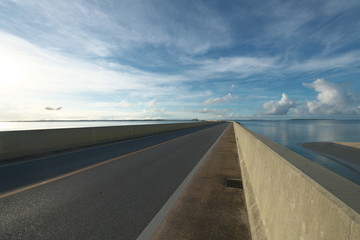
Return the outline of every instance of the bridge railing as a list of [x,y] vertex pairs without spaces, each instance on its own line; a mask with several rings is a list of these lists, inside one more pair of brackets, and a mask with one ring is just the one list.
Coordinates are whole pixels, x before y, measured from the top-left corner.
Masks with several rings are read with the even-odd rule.
[[40,130],[8,131],[0,132],[0,161],[8,159],[47,153],[67,149],[84,146],[97,144],[121,140],[161,133],[211,124],[212,122],[201,121],[200,122],[165,124],[134,125],[130,126],[93,127],[83,128],[54,129]]
[[234,121],[234,126],[247,206],[252,235],[253,239],[291,240],[298,239],[337,239],[353,239],[360,239],[360,186],[326,169],[290,150],[275,143],[266,138],[255,133]]

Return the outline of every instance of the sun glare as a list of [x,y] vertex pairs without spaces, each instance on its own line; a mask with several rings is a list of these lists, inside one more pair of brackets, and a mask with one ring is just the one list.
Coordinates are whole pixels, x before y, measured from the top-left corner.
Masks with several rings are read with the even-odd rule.
[[0,88],[5,90],[9,88],[15,87],[24,82],[24,70],[23,62],[20,57],[10,51],[0,47],[1,51],[0,60]]

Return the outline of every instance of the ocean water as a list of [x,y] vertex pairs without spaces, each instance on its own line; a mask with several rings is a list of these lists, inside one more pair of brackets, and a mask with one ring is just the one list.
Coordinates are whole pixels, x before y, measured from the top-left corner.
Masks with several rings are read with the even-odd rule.
[[163,121],[157,120],[159,121],[153,120],[155,121],[44,121],[24,122],[26,121],[18,122],[0,122],[0,131],[8,131],[31,130],[47,129],[70,128],[75,128],[92,127],[115,126],[137,125],[160,124],[182,123],[185,122],[195,122],[193,121]]
[[[274,121],[264,121],[251,120],[247,121],[237,121],[246,127],[282,145],[290,149],[323,166],[355,183],[360,184],[360,173],[347,165],[313,152],[303,147],[302,148],[302,143],[309,142],[360,142],[360,120],[296,120]],[[359,157],[359,166],[360,164],[360,155]]]

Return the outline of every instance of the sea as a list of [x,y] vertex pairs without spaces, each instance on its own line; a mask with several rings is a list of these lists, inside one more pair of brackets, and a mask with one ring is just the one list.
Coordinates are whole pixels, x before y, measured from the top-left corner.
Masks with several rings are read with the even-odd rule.
[[[303,147],[302,144],[308,142],[360,142],[360,120],[284,120],[282,121],[254,120],[237,121],[246,127],[256,132],[261,135],[266,137],[294,151],[316,163],[340,175],[357,184],[360,184],[360,173],[349,164],[345,164],[314,152]],[[359,157],[359,167],[360,165],[360,155]]]

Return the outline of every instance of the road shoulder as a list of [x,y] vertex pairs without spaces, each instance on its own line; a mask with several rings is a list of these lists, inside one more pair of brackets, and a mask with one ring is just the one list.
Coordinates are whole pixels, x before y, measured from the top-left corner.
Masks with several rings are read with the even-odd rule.
[[250,239],[249,227],[244,194],[242,189],[231,188],[225,187],[225,178],[241,178],[233,127],[231,123],[223,135],[198,170],[183,192],[157,229],[152,237],[153,240],[168,239]]

